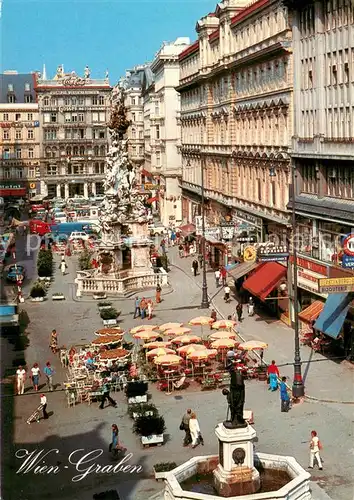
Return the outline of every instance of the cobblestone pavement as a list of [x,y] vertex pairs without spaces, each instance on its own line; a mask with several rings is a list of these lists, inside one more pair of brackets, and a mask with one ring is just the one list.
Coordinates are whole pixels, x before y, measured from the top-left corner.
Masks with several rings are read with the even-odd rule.
[[[4,471],[6,480],[4,496],[7,500],[41,500],[50,497],[54,500],[90,500],[93,493],[118,488],[124,500],[145,500],[163,487],[151,478],[153,464],[170,460],[180,463],[195,455],[217,453],[218,447],[214,431],[215,425],[226,417],[226,403],[220,391],[203,392],[191,386],[187,391],[176,392],[169,396],[157,391],[152,384],[149,389],[153,400],[166,420],[166,443],[160,448],[141,449],[138,437],[132,433],[132,423],[126,413],[127,406],[123,393],[112,394],[119,404],[117,410],[109,407],[100,412],[96,404],[83,404],[67,409],[65,397],[58,384],[57,391],[48,394],[48,410],[51,414],[49,419],[29,426],[25,420],[38,404],[39,396],[30,389],[22,397],[5,396],[5,409],[15,415],[6,420]],[[308,401],[296,406],[287,414],[280,413],[279,394],[268,392],[266,384],[256,381],[248,381],[246,388],[246,408],[253,410],[258,438],[256,449],[265,452],[293,455],[305,468],[308,463],[308,442],[310,430],[316,429],[324,445],[324,471],[314,470],[312,479],[316,499],[325,498],[318,486],[322,487],[334,500],[348,500],[353,498],[353,467],[354,463],[352,406]],[[94,330],[101,326],[95,301],[89,300],[76,301],[73,297],[74,259],[69,264],[68,275],[61,277],[57,271],[49,294],[62,290],[68,298],[65,302],[24,303],[31,321],[28,328],[30,345],[26,352],[27,365],[37,361],[43,366],[48,359],[56,368],[55,382],[59,384],[65,379],[65,374],[59,366],[58,360],[48,349],[50,331],[55,327],[59,333],[59,345],[84,343],[92,339]],[[198,276],[195,283],[190,270],[191,259],[179,259],[174,248],[169,250],[172,267],[169,276],[173,291],[163,295],[163,302],[156,308],[154,322],[178,321],[185,322],[197,315],[211,313],[199,309],[201,296]],[[122,440],[132,454],[130,464],[140,464],[144,471],[140,474],[90,474],[80,481],[72,482],[72,477],[78,474],[68,462],[68,457],[72,451],[80,448],[85,450],[102,449],[103,453],[95,462],[99,464],[110,463],[107,448],[110,441],[110,425],[115,422],[119,425]],[[323,394],[327,397],[353,399],[352,371],[331,361],[310,364],[305,384],[312,395]],[[279,364],[292,361],[292,330],[275,323],[270,324],[255,317],[245,319],[240,328],[240,334],[246,338],[257,338],[269,342],[269,349],[266,354],[267,359],[274,357]],[[47,457],[47,464],[58,464],[59,474],[42,475],[38,474],[15,475],[21,461],[13,454],[20,448],[43,450],[59,449],[59,453]],[[182,437],[179,427],[181,416],[187,407],[195,409],[198,415],[206,446],[194,450],[180,446]],[[127,330],[142,320],[132,320],[133,298],[112,301],[121,312],[121,326]],[[225,306],[219,294],[214,300],[218,309],[227,315],[234,305]],[[209,273],[209,291],[212,296],[216,290]],[[281,371],[290,376],[293,368],[287,367]],[[12,430],[13,425],[13,446],[9,443]],[[305,349],[303,356],[310,355]]]

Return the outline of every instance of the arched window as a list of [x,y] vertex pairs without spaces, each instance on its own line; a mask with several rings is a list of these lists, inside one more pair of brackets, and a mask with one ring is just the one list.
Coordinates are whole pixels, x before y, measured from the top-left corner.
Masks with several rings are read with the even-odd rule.
[[73,149],[73,156],[78,156],[79,152],[78,146],[74,146]]
[[85,148],[84,146],[80,146],[80,156],[84,156],[85,154]]
[[104,105],[105,101],[105,100],[104,96],[99,96],[98,99],[98,104],[100,105]]
[[106,152],[106,147],[104,146],[100,146],[100,156],[105,156]]
[[99,156],[99,148],[100,147],[96,146],[94,148],[94,156]]
[[57,149],[58,148],[54,147],[52,149],[52,156],[53,158],[57,157]]
[[47,157],[51,157],[51,148],[49,147],[47,147],[45,151],[46,158]]
[[43,102],[44,106],[48,106],[49,104],[49,97],[44,97],[44,98]]
[[71,156],[71,147],[70,146],[66,148],[66,154],[68,157]]

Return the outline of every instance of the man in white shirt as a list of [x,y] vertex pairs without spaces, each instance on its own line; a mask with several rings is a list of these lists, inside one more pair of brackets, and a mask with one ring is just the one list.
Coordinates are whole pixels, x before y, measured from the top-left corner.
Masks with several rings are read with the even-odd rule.
[[230,299],[230,288],[227,284],[224,288],[224,299],[227,303]]
[[216,287],[219,287],[220,277],[221,274],[219,269],[218,268],[215,272]]
[[45,395],[43,394],[41,394],[40,398],[40,402],[42,406],[43,416],[44,419],[48,419],[49,418],[48,414],[46,410],[47,406],[47,399]]
[[24,386],[26,378],[26,373],[25,369],[21,366],[19,366],[16,372],[16,379],[17,395],[24,394]]

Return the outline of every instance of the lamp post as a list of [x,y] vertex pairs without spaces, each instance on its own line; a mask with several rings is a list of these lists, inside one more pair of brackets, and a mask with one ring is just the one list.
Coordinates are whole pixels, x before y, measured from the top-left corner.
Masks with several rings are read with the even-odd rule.
[[298,304],[298,285],[297,252],[295,239],[296,229],[295,198],[296,191],[295,187],[296,181],[296,166],[294,161],[292,160],[291,168],[292,170],[292,236],[293,258],[293,293],[294,315],[295,349],[294,352],[294,375],[292,389],[293,397],[296,399],[303,397],[305,393],[304,383],[302,377],[302,371],[300,350],[299,327]]
[[202,159],[201,164],[201,193],[202,225],[202,253],[203,257],[202,278],[202,294],[201,309],[208,309],[209,305],[207,286],[206,268],[205,253],[205,211],[204,188],[204,159]]
[[[295,241],[296,227],[295,198],[296,168],[295,163],[291,165],[292,173],[292,236],[293,258],[293,292],[294,314],[294,360],[294,375],[292,389],[292,393],[295,399],[298,399],[304,396],[305,392],[302,376],[302,370],[300,350],[299,328],[298,303],[298,297],[297,252]],[[276,169],[271,165],[269,172],[270,177],[276,177]]]

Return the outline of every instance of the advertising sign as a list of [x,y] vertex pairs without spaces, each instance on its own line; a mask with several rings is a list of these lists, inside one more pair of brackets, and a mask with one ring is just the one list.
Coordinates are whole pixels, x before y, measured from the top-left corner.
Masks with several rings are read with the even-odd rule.
[[329,294],[338,293],[343,293],[354,292],[354,276],[352,277],[333,278],[319,279],[318,285],[320,293],[331,293]]
[[243,252],[243,256],[244,262],[255,262],[257,257],[257,252],[254,246],[246,246]]
[[261,262],[270,262],[274,261],[279,262],[286,262],[289,256],[288,249],[286,245],[282,246],[283,245],[277,246],[267,246],[265,245],[258,248],[258,257]]
[[342,267],[346,268],[350,268],[354,269],[354,234],[350,234],[346,236],[345,236],[342,243],[343,251],[344,254],[342,258]]

